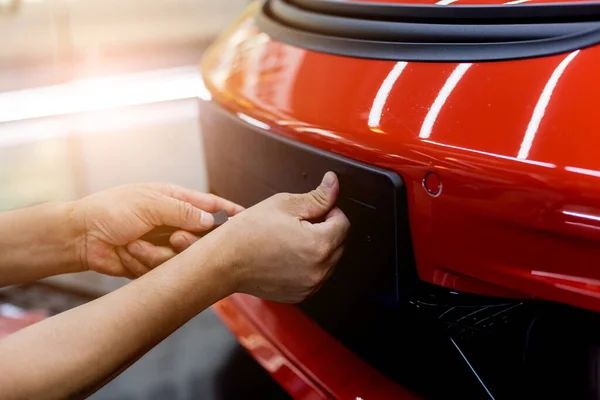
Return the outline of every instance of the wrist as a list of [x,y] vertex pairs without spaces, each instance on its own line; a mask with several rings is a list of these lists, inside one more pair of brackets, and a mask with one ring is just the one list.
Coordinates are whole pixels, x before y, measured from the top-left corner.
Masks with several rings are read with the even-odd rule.
[[76,202],[59,203],[61,219],[65,221],[65,237],[64,246],[71,264],[75,270],[72,272],[82,272],[88,270],[86,250],[86,236],[85,221],[84,217],[76,206]]
[[241,274],[243,261],[240,258],[243,245],[239,245],[235,239],[235,232],[229,231],[223,226],[201,239],[197,244],[211,249],[209,254],[212,254],[212,263],[211,268],[214,269],[214,273],[219,275],[220,280],[226,289],[226,294],[224,297],[239,291],[240,282],[242,278]]
[[39,232],[40,236],[38,241],[51,252],[56,263],[61,265],[60,270],[56,270],[56,274],[80,272],[86,270],[85,263],[85,232],[82,220],[77,214],[74,202],[57,202],[44,205],[39,219]]
[[[178,256],[172,259],[181,264],[181,268],[189,269],[192,275],[201,280],[208,280],[212,282],[211,286],[218,299],[224,298],[236,292],[238,286],[236,274],[235,259],[229,255],[231,245],[227,242],[226,237],[222,237],[214,232],[204,237]],[[196,288],[200,288],[204,285],[200,284]]]

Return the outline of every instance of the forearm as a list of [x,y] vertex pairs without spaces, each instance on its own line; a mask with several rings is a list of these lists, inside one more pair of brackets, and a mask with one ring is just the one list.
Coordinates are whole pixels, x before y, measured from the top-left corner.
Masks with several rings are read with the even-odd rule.
[[77,272],[82,269],[81,256],[77,250],[82,248],[78,242],[83,238],[72,214],[71,203],[48,203],[10,212],[0,213],[0,287],[8,285],[27,282],[62,273]]
[[228,294],[230,289],[219,265],[210,257],[191,259],[196,254],[209,254],[216,251],[216,246],[202,240],[194,246],[201,246],[200,251],[183,253],[137,280],[118,290],[99,299],[41,322],[0,341],[0,358],[11,362],[0,363],[0,386],[5,399],[30,398],[64,398],[83,394],[104,383],[114,375],[157,344],[184,323],[201,311]]

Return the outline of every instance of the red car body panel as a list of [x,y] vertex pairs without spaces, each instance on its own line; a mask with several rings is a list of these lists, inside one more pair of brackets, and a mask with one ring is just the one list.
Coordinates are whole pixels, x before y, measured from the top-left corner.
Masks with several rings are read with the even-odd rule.
[[[203,62],[204,77],[214,101],[234,113],[244,114],[270,127],[272,131],[301,142],[398,172],[407,186],[410,223],[419,278],[448,288],[479,293],[538,297],[600,311],[600,164],[597,149],[600,144],[597,94],[600,89],[600,80],[591,79],[600,61],[600,47],[549,57],[515,61],[459,64],[380,61],[350,58],[303,50],[273,40],[253,27],[251,19],[245,19],[233,34],[224,36],[212,47]],[[433,198],[421,186],[426,172],[437,172],[444,187],[442,195]]]
[[349,399],[413,399],[417,397],[384,377],[336,341],[294,306],[267,301],[243,294],[235,294],[217,304],[213,307],[222,320],[237,337],[239,341],[254,357],[295,399],[308,400],[332,398]]
[[[257,5],[214,44],[203,59],[202,70],[205,83],[213,102],[239,117],[278,134],[309,145],[399,173],[406,186],[410,226],[417,271],[421,280],[450,289],[494,296],[546,299],[600,312],[600,130],[599,105],[600,80],[594,79],[600,60],[600,46],[552,56],[513,61],[460,63],[397,62],[344,57],[306,50],[279,42],[260,32],[252,22]],[[294,367],[287,371],[310,387],[307,378],[320,389],[306,389],[310,396],[330,395],[337,398],[355,398],[366,392],[376,398],[382,380],[368,365],[335,347],[335,341],[294,308],[245,297],[236,297],[219,304],[217,311],[243,341],[249,331],[267,339]],[[432,171],[439,176],[443,192],[435,198],[424,190],[423,178]],[[306,354],[303,349],[288,347],[316,345],[328,342],[325,353]],[[305,388],[296,393],[288,379],[273,373],[289,392],[302,399]],[[353,388],[362,372],[367,379],[359,380],[360,391]],[[348,357],[342,364],[336,357]]]

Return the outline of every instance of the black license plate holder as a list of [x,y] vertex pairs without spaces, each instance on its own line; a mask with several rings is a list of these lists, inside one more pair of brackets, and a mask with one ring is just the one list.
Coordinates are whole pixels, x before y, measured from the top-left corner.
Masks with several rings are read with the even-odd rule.
[[400,296],[398,281],[412,273],[410,259],[412,245],[409,234],[405,188],[402,179],[394,172],[366,164],[297,142],[275,134],[266,129],[255,126],[221,109],[213,103],[201,103],[201,125],[210,189],[215,193],[247,207],[251,206],[279,192],[305,193],[316,187],[326,171],[335,171],[339,178],[341,189],[337,204],[351,221],[351,229],[342,258],[332,276],[319,292],[299,306],[315,320],[332,322],[332,315],[337,315],[341,322],[349,311],[374,307],[395,308]]

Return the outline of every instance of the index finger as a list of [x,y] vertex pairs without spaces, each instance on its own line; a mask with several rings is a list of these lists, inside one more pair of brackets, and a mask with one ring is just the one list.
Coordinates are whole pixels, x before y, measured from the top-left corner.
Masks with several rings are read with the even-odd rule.
[[232,216],[237,214],[244,210],[243,207],[233,202],[209,193],[204,193],[177,185],[171,184],[164,184],[158,189],[164,194],[170,197],[189,203],[194,206],[210,213],[216,212],[220,210],[225,210],[228,216]]
[[339,247],[345,240],[350,228],[350,222],[344,213],[337,207],[335,207],[325,216],[325,220],[323,222],[312,224],[312,229],[318,232],[322,235],[331,239],[332,241],[333,248]]

